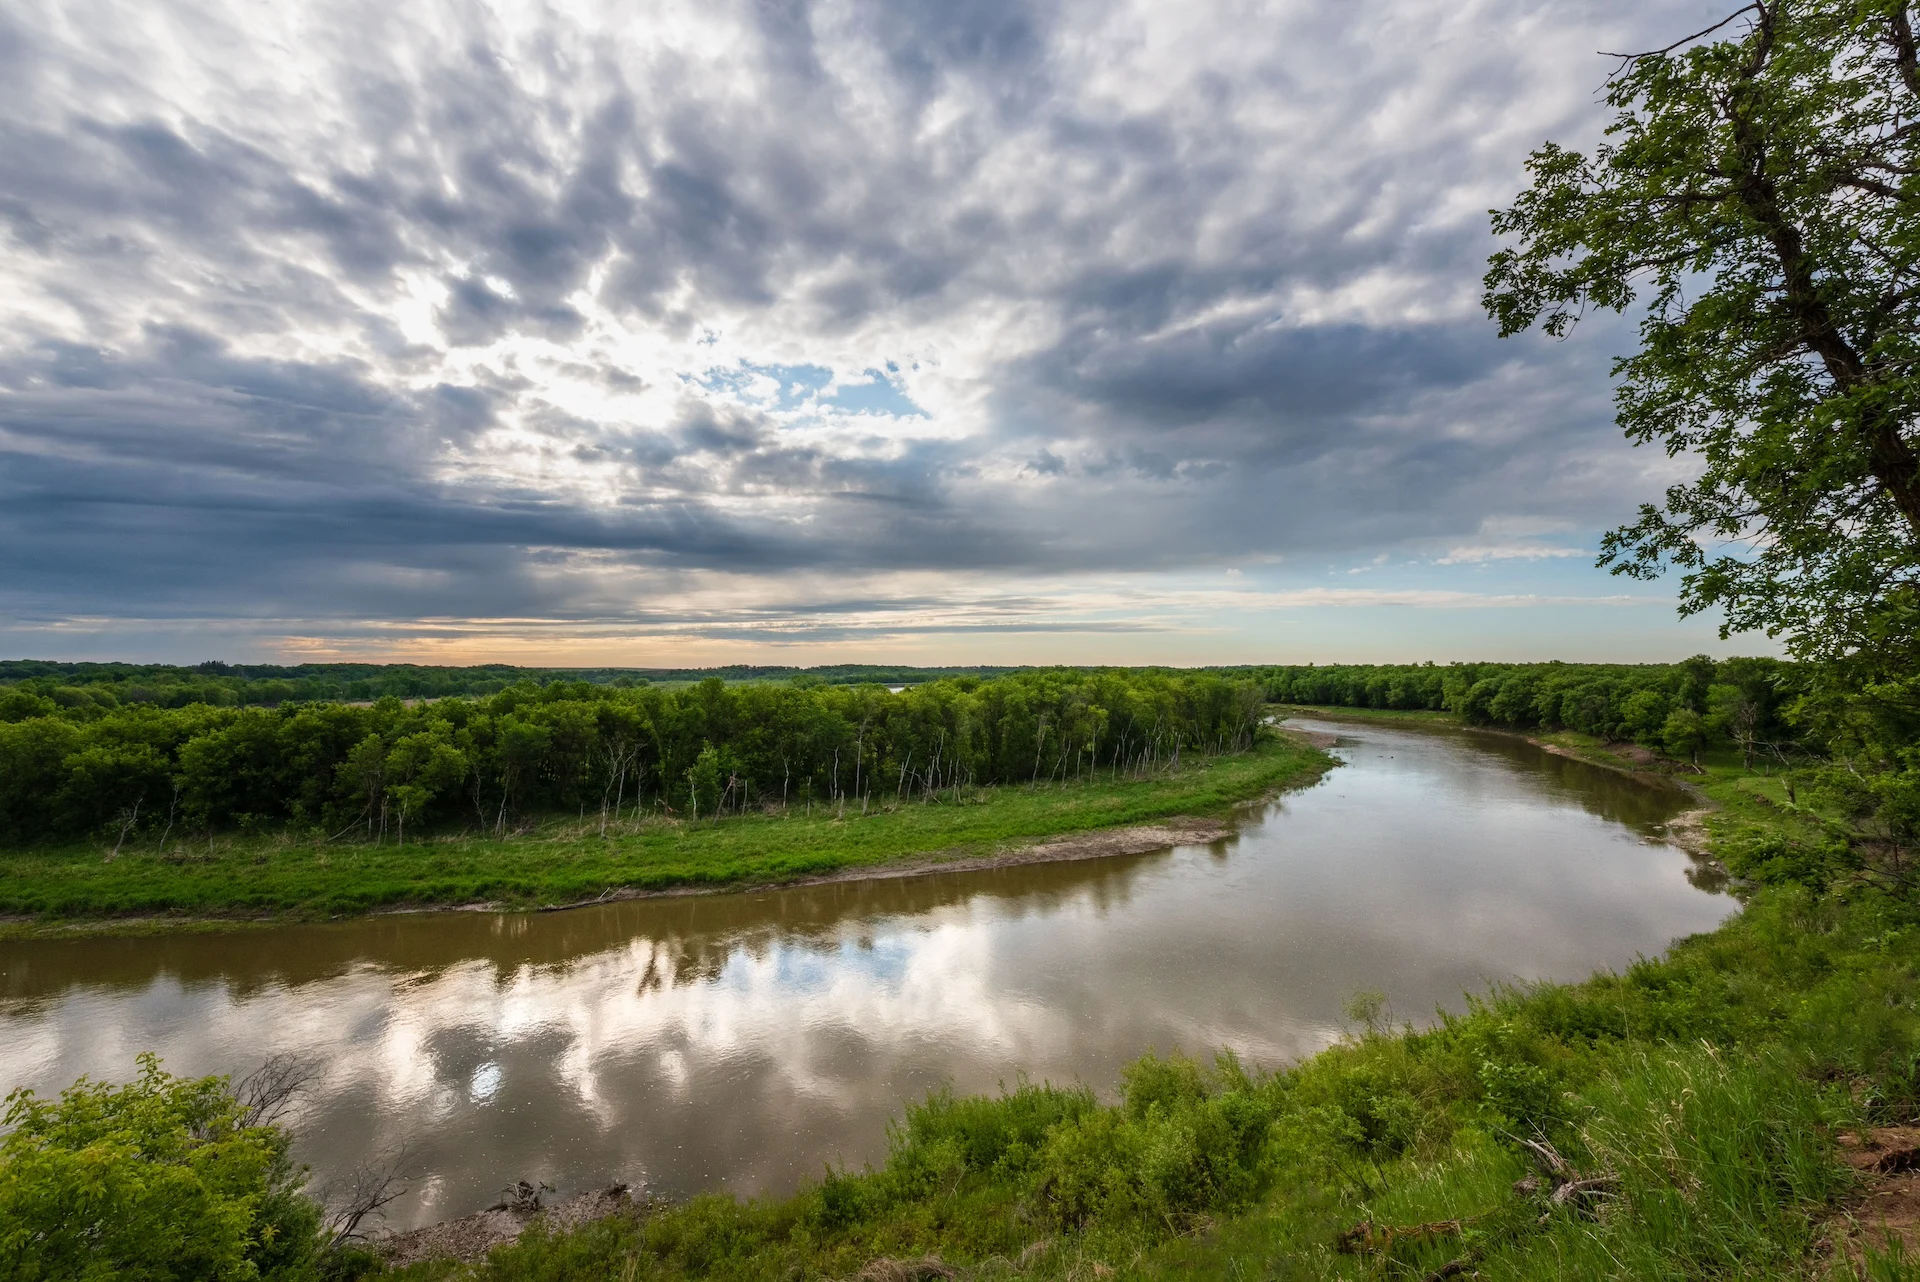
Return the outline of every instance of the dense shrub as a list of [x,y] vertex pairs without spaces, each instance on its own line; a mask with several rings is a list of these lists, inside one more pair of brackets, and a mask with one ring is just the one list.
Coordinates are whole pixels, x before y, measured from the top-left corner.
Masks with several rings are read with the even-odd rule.
[[300,1191],[304,1173],[289,1160],[287,1135],[273,1126],[255,1125],[221,1078],[180,1079],[163,1072],[153,1056],[142,1056],[140,1076],[120,1087],[83,1079],[50,1102],[18,1089],[8,1099],[5,1120],[11,1131],[0,1144],[0,1279],[22,1282],[57,1279],[136,1279],[151,1282],[228,1282],[317,1278],[326,1261],[318,1208]]

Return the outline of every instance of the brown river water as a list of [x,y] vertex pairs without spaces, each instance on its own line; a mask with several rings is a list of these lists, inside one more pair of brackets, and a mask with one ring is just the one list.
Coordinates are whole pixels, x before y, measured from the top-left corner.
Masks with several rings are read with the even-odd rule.
[[1664,838],[1664,824],[1689,806],[1685,794],[1549,754],[1513,737],[1391,723],[1303,720],[1292,724],[1337,733],[1343,765],[1312,786],[1248,810],[1231,839],[1137,856],[709,896],[638,900],[551,914],[438,913],[205,934],[0,942],[0,1085],[53,1093],[80,1076],[125,1080],[139,1051],[154,1050],[176,1074],[243,1073],[277,1051],[319,1057],[324,1072],[292,1122],[318,1183],[375,1155],[399,1155],[413,1190],[391,1210],[396,1229],[478,1210],[514,1180],[546,1181],[563,1195],[618,1180],[673,1198],[704,1190],[784,1192],[832,1163],[855,1167],[884,1158],[887,1121],[933,1088],[981,1092],[1018,1077],[1087,1082],[1108,1095],[1123,1064],[1152,1048],[1208,1054],[1224,1046],[1267,1068],[1313,1052],[1341,1035],[1343,1003],[1359,990],[1384,990],[1395,1017],[1420,1021],[1503,979],[1578,978],[1714,926],[1735,908],[1707,872]]

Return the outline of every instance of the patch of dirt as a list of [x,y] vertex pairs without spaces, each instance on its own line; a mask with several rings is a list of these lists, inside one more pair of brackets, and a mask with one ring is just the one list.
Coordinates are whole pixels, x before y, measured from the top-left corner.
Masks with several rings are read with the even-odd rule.
[[530,1192],[480,1212],[379,1238],[375,1244],[390,1266],[397,1268],[432,1259],[480,1260],[494,1247],[516,1239],[538,1219],[554,1230],[565,1230],[632,1210],[636,1204],[629,1185],[619,1184],[579,1195],[547,1208]]
[[1650,777],[1687,786],[1673,777],[1675,771],[1694,769],[1634,743],[1614,743],[1607,745],[1604,756],[1598,756],[1520,732],[1476,727],[1483,732],[1515,735],[1550,754],[1639,777]]
[[[668,898],[754,892],[844,882],[923,876],[934,873],[970,871],[1043,862],[1058,862],[1147,853],[1179,845],[1209,843],[1231,836],[1235,828],[1221,820],[1178,815],[1150,824],[1065,835],[980,856],[943,856],[939,853],[877,866],[849,868],[818,876],[778,882],[747,881],[718,885],[689,885],[653,890],[622,887],[593,898],[533,909],[539,912],[563,911],[638,898]],[[201,927],[223,929],[256,924],[281,924],[301,918],[255,914],[214,917],[187,917],[156,915],[95,919],[74,923],[45,924],[30,916],[0,916],[0,928],[18,925],[36,933],[94,932],[120,934],[151,928]],[[378,917],[461,912],[491,913],[509,910],[497,900],[454,904],[401,904],[372,909],[354,916]]]
[[[1223,820],[1179,816],[1144,825],[1098,830],[1046,839],[1036,844],[1009,847],[984,856],[943,857],[938,854],[879,865],[849,868],[818,876],[779,882],[747,882],[718,886],[687,886],[656,890],[618,889],[596,898],[560,905],[541,906],[539,912],[561,911],[630,899],[699,896],[922,876],[933,873],[962,872],[1045,862],[1059,862],[1148,853],[1179,845],[1208,843],[1229,837],[1235,829]],[[416,911],[438,911],[433,906]]]
[[1337,746],[1338,736],[1334,733],[1300,728],[1282,724],[1275,727],[1290,738],[1314,748],[1324,750]]
[[1863,1245],[1883,1248],[1890,1236],[1899,1239],[1909,1250],[1920,1247],[1920,1127],[1883,1127],[1860,1132],[1844,1132],[1836,1136],[1842,1162],[1860,1175],[1862,1181],[1858,1199],[1834,1226],[1835,1250],[1857,1261]]
[[1712,812],[1710,807],[1703,807],[1684,812],[1667,823],[1667,833],[1672,842],[1692,854],[1699,856],[1707,856],[1711,838],[1705,826],[1705,817]]

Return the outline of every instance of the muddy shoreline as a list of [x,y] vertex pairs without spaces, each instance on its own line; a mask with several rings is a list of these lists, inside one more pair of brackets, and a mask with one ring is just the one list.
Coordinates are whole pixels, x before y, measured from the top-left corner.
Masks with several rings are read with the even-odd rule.
[[538,1192],[522,1182],[518,1190],[508,1190],[510,1198],[484,1210],[411,1229],[373,1235],[368,1243],[392,1268],[445,1258],[469,1262],[482,1260],[492,1248],[514,1241],[538,1220],[551,1232],[564,1232],[617,1215],[635,1213],[647,1204],[628,1184],[617,1184],[577,1195],[551,1206],[544,1206]]
[[[1063,862],[1149,853],[1181,845],[1211,843],[1232,835],[1236,827],[1228,820],[1189,816],[1175,816],[1149,823],[1059,835],[981,855],[944,855],[938,852],[886,863],[851,867],[795,879],[680,885],[657,889],[621,887],[596,897],[560,904],[526,908],[495,901],[402,904],[373,909],[365,913],[318,918],[278,915],[187,916],[149,915],[52,922],[19,915],[0,916],[0,927],[39,937],[207,929],[239,929],[325,920],[331,921],[446,913],[563,912],[623,901],[737,894],[976,871],[1046,862]],[[1269,800],[1283,788],[1237,804],[1237,810]]]

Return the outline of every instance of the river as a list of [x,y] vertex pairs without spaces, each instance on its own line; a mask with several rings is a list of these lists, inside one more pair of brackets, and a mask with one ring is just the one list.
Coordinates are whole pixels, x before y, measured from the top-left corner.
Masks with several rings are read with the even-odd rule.
[[784,1192],[832,1162],[855,1166],[884,1157],[887,1120],[932,1088],[982,1092],[1022,1075],[1111,1089],[1123,1064],[1148,1050],[1232,1048],[1251,1064],[1274,1067],[1339,1037],[1344,1002],[1360,989],[1384,991],[1395,1017],[1421,1021],[1495,980],[1580,977],[1714,926],[1735,908],[1706,871],[1663,837],[1663,825],[1689,805],[1685,794],[1547,753],[1514,737],[1399,723],[1303,720],[1293,724],[1337,734],[1341,766],[1312,786],[1248,810],[1231,839],[1140,856],[734,894],[638,900],[551,914],[437,913],[199,934],[0,941],[0,1085],[53,1093],[82,1074],[124,1080],[138,1052],[155,1050],[174,1073],[244,1072],[277,1051],[318,1057],[324,1071],[293,1120],[318,1184],[375,1155],[398,1156],[412,1181],[388,1222],[402,1228],[479,1209],[514,1180],[546,1181],[563,1195],[620,1179],[672,1198],[704,1190]]

